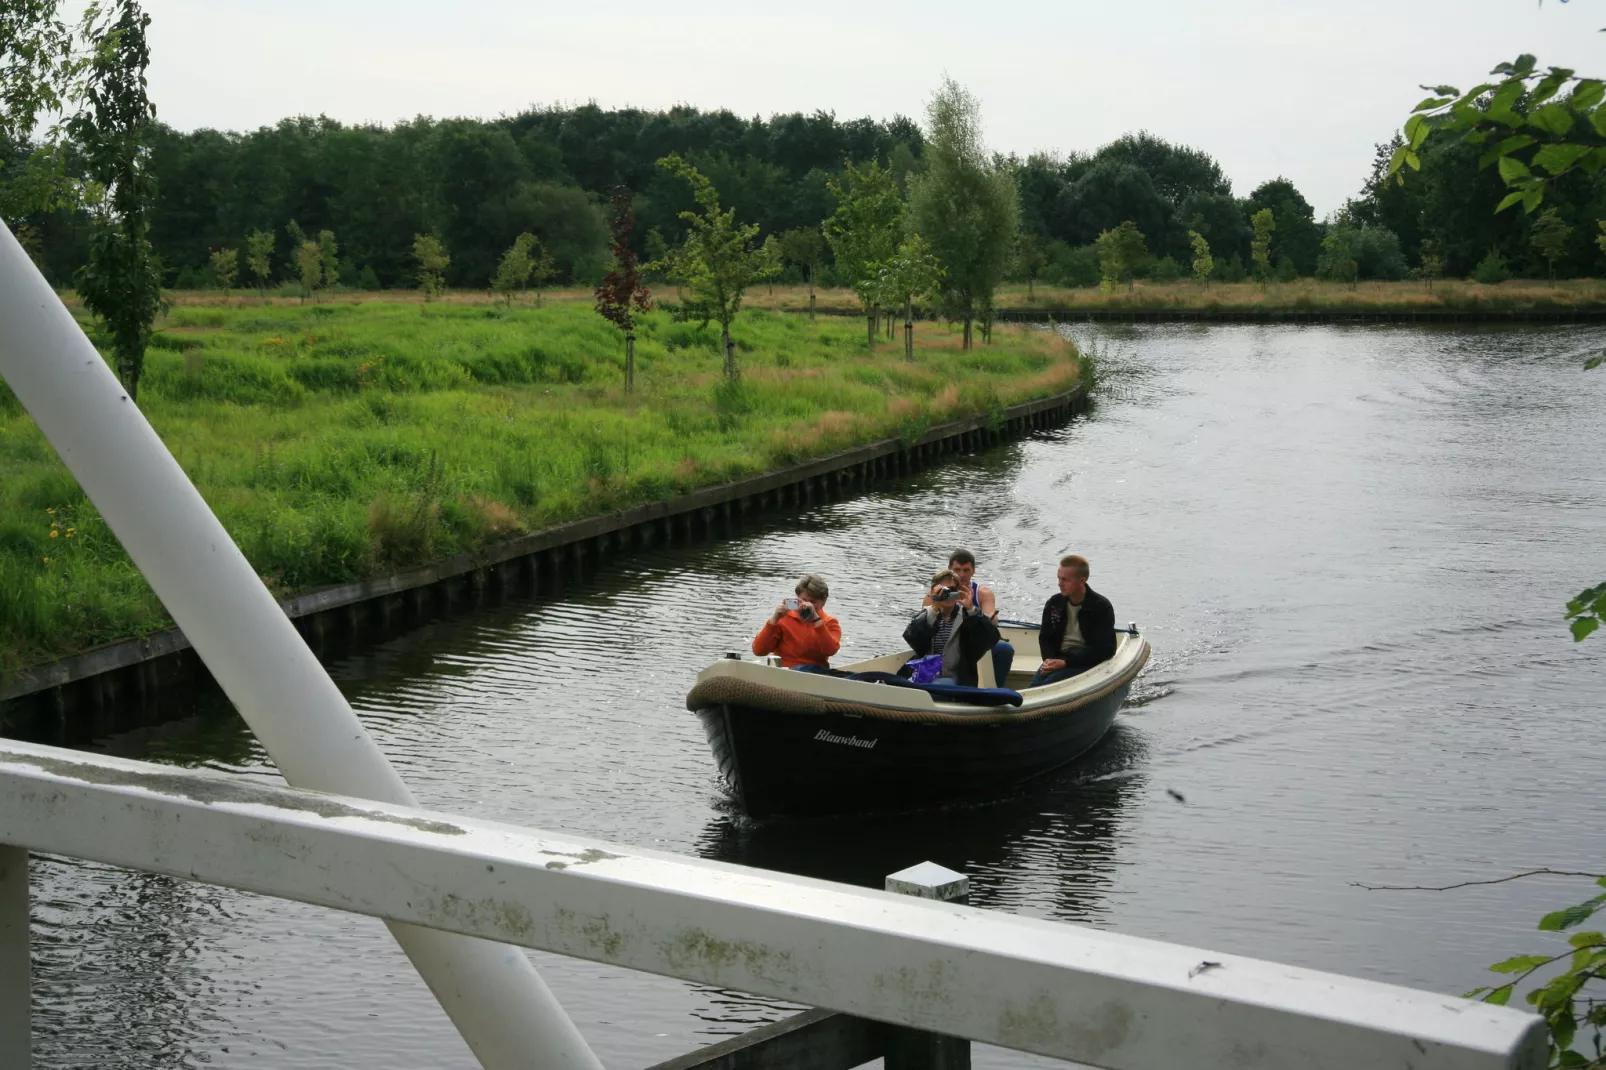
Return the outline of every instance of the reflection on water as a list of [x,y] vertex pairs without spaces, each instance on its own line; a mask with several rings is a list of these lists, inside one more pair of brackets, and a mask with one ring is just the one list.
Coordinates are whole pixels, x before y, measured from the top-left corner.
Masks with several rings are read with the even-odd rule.
[[[1606,448],[1597,432],[1606,378],[1580,372],[1581,355],[1606,339],[1599,329],[1492,331],[1183,326],[1098,329],[1111,387],[1088,416],[1063,429],[967,458],[877,492],[784,515],[715,546],[664,549],[609,563],[554,598],[516,601],[441,620],[331,664],[335,677],[425,806],[870,886],[924,858],[967,872],[977,904],[1459,993],[1481,982],[1482,966],[1532,944],[1532,923],[1571,891],[1521,882],[1433,897],[1364,892],[1355,883],[1439,883],[1542,865],[1588,869],[1606,848],[1606,806],[1588,755],[1605,745],[1603,642],[1570,643],[1559,605],[1601,571],[1589,550],[1606,526]],[[767,610],[807,570],[826,574],[850,659],[893,649],[929,575],[956,545],[973,549],[1007,616],[1036,617],[1061,553],[1084,552],[1120,620],[1138,620],[1156,650],[1112,737],[1072,770],[1007,800],[909,815],[754,824],[732,814],[684,695],[698,667],[747,641]],[[473,1061],[378,922],[49,858],[35,867],[38,1045],[41,1066],[458,1068]],[[646,1066],[789,1010],[768,1000],[537,955],[550,983],[610,1066]],[[105,750],[271,779],[277,773],[231,712],[213,701],[185,720],[102,741]],[[1012,1054],[981,1052],[978,1066],[1036,1065]]]

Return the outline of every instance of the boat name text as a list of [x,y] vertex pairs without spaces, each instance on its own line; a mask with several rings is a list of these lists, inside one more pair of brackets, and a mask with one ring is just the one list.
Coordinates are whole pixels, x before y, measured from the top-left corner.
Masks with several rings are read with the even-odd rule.
[[834,734],[825,729],[820,729],[812,739],[818,741],[853,746],[868,749],[873,749],[878,741],[877,739],[863,740],[853,736],[843,736]]

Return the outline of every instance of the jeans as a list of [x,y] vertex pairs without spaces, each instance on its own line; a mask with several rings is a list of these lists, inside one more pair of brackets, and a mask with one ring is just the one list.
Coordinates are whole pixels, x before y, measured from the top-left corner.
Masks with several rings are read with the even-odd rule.
[[1036,687],[1059,682],[1086,671],[1093,667],[1093,663],[1086,663],[1079,661],[1070,661],[1065,668],[1044,674],[1040,671],[1034,674],[1029,686]]
[[1012,665],[1015,655],[1015,650],[1009,641],[1000,640],[993,648],[991,654],[993,661],[995,680],[995,686],[1001,688],[1008,688],[1007,675]]

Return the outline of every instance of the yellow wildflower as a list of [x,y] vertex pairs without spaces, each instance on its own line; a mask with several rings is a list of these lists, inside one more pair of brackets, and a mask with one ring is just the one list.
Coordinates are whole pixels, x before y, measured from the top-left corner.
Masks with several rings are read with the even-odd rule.
[[49,533],[49,537],[54,538],[58,537],[59,531],[53,528]]

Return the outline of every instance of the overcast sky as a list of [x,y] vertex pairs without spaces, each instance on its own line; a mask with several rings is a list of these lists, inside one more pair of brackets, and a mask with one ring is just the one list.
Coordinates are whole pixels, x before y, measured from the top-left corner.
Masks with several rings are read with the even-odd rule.
[[490,0],[451,5],[434,0],[145,0],[152,19],[150,85],[161,119],[178,128],[250,129],[289,115],[321,113],[342,121],[391,123],[418,115],[491,117],[556,102],[661,108],[681,103],[750,115],[822,109],[844,117],[924,116],[924,104],[945,70],[981,98],[988,143],[1000,151],[1088,150],[1138,128],[1206,150],[1219,160],[1240,196],[1279,173],[1292,179],[1323,216],[1356,192],[1369,169],[1374,143],[1387,139],[1420,98],[1420,83],[1472,86],[1496,63],[1532,51],[1542,62],[1606,74],[1606,1],[1422,0],[1101,0],[1017,0],[1013,3],[844,3],[834,0],[782,5],[701,0],[556,4]]

